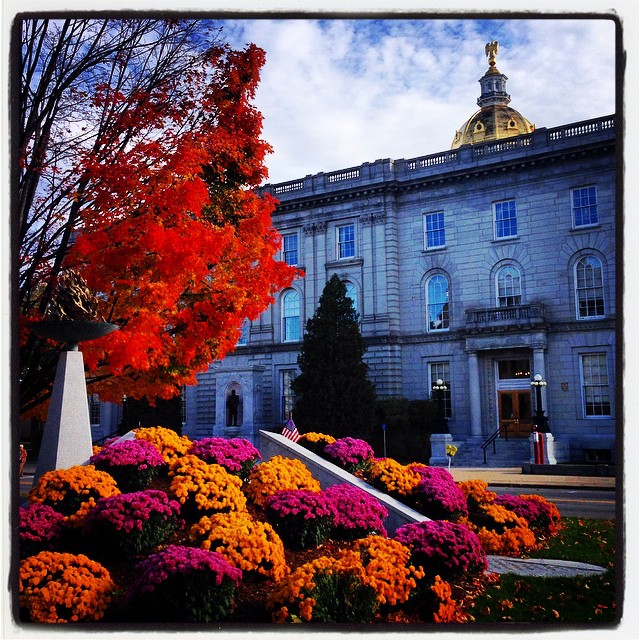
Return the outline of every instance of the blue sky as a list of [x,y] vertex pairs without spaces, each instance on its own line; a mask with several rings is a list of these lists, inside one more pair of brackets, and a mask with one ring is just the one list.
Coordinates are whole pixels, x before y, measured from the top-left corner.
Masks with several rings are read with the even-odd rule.
[[498,69],[508,77],[507,90],[511,96],[511,105],[538,127],[553,127],[615,112],[615,24],[613,20],[540,18],[497,20],[390,19],[261,19],[223,22],[223,37],[236,47],[252,41],[266,51],[267,60],[255,103],[264,115],[264,137],[275,149],[268,161],[270,183],[295,179],[308,174],[345,168],[381,158],[412,158],[449,149],[455,131],[478,109],[479,79],[488,67],[483,45],[491,40],[499,40]]

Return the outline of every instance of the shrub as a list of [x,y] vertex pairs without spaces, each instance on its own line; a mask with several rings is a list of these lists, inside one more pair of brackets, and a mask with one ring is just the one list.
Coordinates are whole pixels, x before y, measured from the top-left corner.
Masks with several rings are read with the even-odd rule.
[[467,574],[480,574],[487,569],[486,555],[477,536],[466,525],[444,521],[423,521],[423,522],[405,524],[396,530],[394,538],[411,549],[414,564],[422,566],[427,576],[432,578],[438,575],[445,580],[455,579]]
[[208,463],[215,463],[221,465],[229,472],[240,477],[243,481],[247,481],[251,470],[261,458],[259,451],[247,439],[235,438],[210,437],[194,442],[189,450],[189,454],[195,455]]
[[354,550],[358,552],[365,575],[365,583],[374,589],[378,604],[392,606],[406,602],[417,585],[416,581],[424,577],[423,569],[416,569],[411,563],[411,553],[410,549],[398,541],[377,535],[372,535],[354,542]]
[[310,432],[302,434],[298,444],[299,444],[310,450],[318,455],[322,455],[327,444],[335,443],[335,438],[332,436],[316,432]]
[[63,525],[65,517],[48,505],[36,503],[19,508],[19,524],[20,556],[24,558],[44,550],[51,550],[60,539],[64,529]]
[[496,493],[488,490],[488,484],[481,480],[470,480],[457,483],[459,487],[467,499],[468,509],[471,514],[477,507],[479,505],[493,502],[497,496]]
[[166,463],[170,465],[175,460],[181,456],[186,454],[191,445],[190,439],[185,436],[181,436],[174,430],[158,426],[154,427],[137,428],[133,430],[135,438],[146,440],[153,444],[163,457]]
[[304,464],[297,459],[274,456],[273,458],[256,466],[250,474],[248,484],[245,489],[246,495],[257,505],[262,507],[268,497],[280,490],[295,489],[306,489],[316,492],[320,492],[321,488],[319,483]]
[[344,437],[324,446],[323,457],[324,457],[351,473],[365,469],[368,465],[374,455],[373,449],[366,441],[349,437]]
[[547,537],[555,535],[562,529],[561,517],[556,505],[546,499],[542,496],[535,494],[520,494],[519,496],[505,495],[500,496],[495,499],[495,503],[501,505],[527,520],[529,526],[536,535]]
[[90,458],[90,462],[99,470],[107,472],[115,479],[119,489],[123,492],[137,491],[147,488],[160,469],[165,466],[165,460],[156,448],[151,442],[141,439],[130,439],[115,442],[104,447],[97,453]]
[[59,469],[46,472],[41,476],[29,492],[27,498],[28,502],[32,504],[46,504],[66,516],[69,524],[76,527],[80,527],[89,511],[94,507],[98,498],[119,494],[120,492],[113,477],[105,472],[97,470],[91,465],[79,465],[64,469]]
[[277,584],[267,601],[267,608],[271,613],[274,622],[355,623],[361,624],[373,621],[377,606],[375,590],[364,582],[362,564],[358,553],[345,549],[339,557],[323,556],[301,566]]
[[181,526],[180,513],[180,505],[175,500],[170,500],[165,492],[158,490],[145,491],[122,494],[100,499],[87,517],[84,525],[83,532],[100,552],[109,555],[121,554],[130,557],[149,551],[166,540],[169,535]]
[[447,469],[420,465],[412,465],[411,470],[417,473],[421,478],[420,482],[413,490],[418,510],[429,518],[454,520],[468,514],[467,501],[463,492],[456,484],[451,474]]
[[19,570],[19,602],[32,622],[45,623],[87,622],[101,619],[111,600],[111,594],[116,587],[108,571],[98,563],[83,555],[43,551],[22,561]]
[[338,539],[354,540],[373,534],[387,535],[383,522],[388,515],[387,509],[374,498],[365,491],[355,486],[346,483],[329,487],[323,492],[332,501],[336,511],[333,534]]
[[420,475],[410,466],[403,465],[390,458],[375,460],[365,474],[366,478],[377,488],[399,499],[404,500],[412,494],[422,479]]
[[246,507],[246,498],[242,491],[242,480],[229,472],[219,464],[209,464],[194,455],[186,455],[175,460],[170,467],[169,475],[173,476],[170,486],[170,491],[183,506],[183,514],[187,516],[204,512],[225,511],[243,511]]
[[245,578],[249,574],[258,574],[277,581],[283,578],[289,572],[282,541],[269,523],[255,520],[248,512],[230,512],[201,518],[190,530],[190,539],[196,542],[201,548],[218,552],[232,565],[242,570]]
[[410,550],[398,542],[378,536],[370,536],[355,543],[354,549],[342,549],[337,557],[323,556],[301,566],[277,584],[267,602],[267,607],[275,622],[290,622],[294,621],[315,622],[364,623],[372,622],[380,613],[382,607],[387,608],[406,602],[416,585],[416,580],[422,577],[422,572],[409,565]]
[[234,567],[218,553],[192,547],[172,545],[147,557],[136,566],[137,576],[123,598],[122,604],[131,620],[150,622],[194,622],[207,623],[226,619],[231,613],[238,582],[242,576],[241,570]]
[[322,492],[316,492],[305,489],[281,490],[266,498],[264,506],[267,518],[287,547],[295,549],[302,549],[319,546],[329,537],[336,514],[333,501]]

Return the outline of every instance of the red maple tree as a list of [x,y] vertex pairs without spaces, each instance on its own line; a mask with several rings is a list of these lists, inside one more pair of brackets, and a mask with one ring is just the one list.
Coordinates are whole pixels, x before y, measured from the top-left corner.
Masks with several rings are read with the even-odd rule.
[[[271,147],[261,139],[262,117],[252,104],[265,53],[253,44],[238,52],[221,43],[210,47],[182,72],[167,74],[146,86],[127,91],[108,81],[97,83],[90,98],[94,110],[109,114],[109,126],[99,128],[90,145],[77,145],[69,174],[75,178],[66,196],[77,208],[70,241],[61,258],[39,260],[34,281],[48,299],[30,295],[24,297],[39,303],[21,306],[21,343],[25,350],[23,379],[29,375],[39,353],[53,348],[27,330],[30,321],[45,318],[55,299],[61,276],[70,273],[94,294],[96,316],[117,324],[120,329],[98,340],[82,343],[90,390],[106,401],[120,401],[124,395],[136,398],[169,398],[178,393],[182,384],[196,383],[195,374],[235,348],[244,319],[255,319],[271,303],[273,294],[290,283],[297,271],[275,259],[281,240],[270,219],[276,201],[254,191],[266,175],[264,160]],[[46,385],[32,386],[23,399],[23,410],[37,407],[49,394],[52,377]]]

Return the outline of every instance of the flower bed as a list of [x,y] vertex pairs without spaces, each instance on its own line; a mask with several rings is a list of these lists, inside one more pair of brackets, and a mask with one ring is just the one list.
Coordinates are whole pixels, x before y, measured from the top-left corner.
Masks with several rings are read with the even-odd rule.
[[[152,478],[149,490],[121,492],[111,474],[90,465],[44,474],[28,496],[29,506],[21,508],[20,533],[21,543],[20,600],[23,620],[37,622],[102,621],[106,623],[155,622],[309,622],[466,623],[468,602],[485,587],[486,551],[516,555],[558,531],[559,519],[555,506],[537,495],[499,498],[481,482],[455,484],[446,470],[370,458],[359,442],[344,442],[333,452],[359,450],[363,454],[341,460],[344,465],[365,463],[358,476],[441,519],[403,526],[389,539],[383,526],[387,510],[362,489],[345,483],[324,490],[301,461],[280,456],[261,462],[245,442],[211,438],[199,444],[160,428],[138,430],[145,444],[125,447],[147,452],[169,470]],[[117,448],[107,455],[108,445],[95,455],[116,460]],[[319,435],[314,441],[330,447],[330,438]],[[244,462],[252,468],[242,472]]]

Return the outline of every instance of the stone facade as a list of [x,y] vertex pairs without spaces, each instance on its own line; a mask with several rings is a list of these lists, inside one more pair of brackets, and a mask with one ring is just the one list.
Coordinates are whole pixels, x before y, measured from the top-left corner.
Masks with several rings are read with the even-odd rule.
[[[587,456],[615,457],[616,413],[616,282],[617,142],[615,117],[610,116],[482,144],[469,144],[437,154],[406,160],[385,160],[263,187],[280,201],[272,220],[285,239],[282,258],[299,265],[305,272],[247,329],[246,338],[233,353],[199,376],[199,385],[186,389],[186,420],[183,432],[190,437],[237,434],[256,442],[259,429],[275,429],[285,421],[290,404],[286,380],[296,372],[296,361],[306,320],[312,317],[327,279],[335,272],[347,283],[361,318],[361,330],[368,343],[366,358],[379,397],[429,398],[435,378],[443,378],[448,386],[446,406],[454,442],[479,444],[501,426],[517,437],[528,438],[536,399],[529,382],[538,373],[548,382],[541,399],[562,458],[581,462]],[[238,428],[227,427],[225,405],[232,387],[240,394],[242,421]]]

